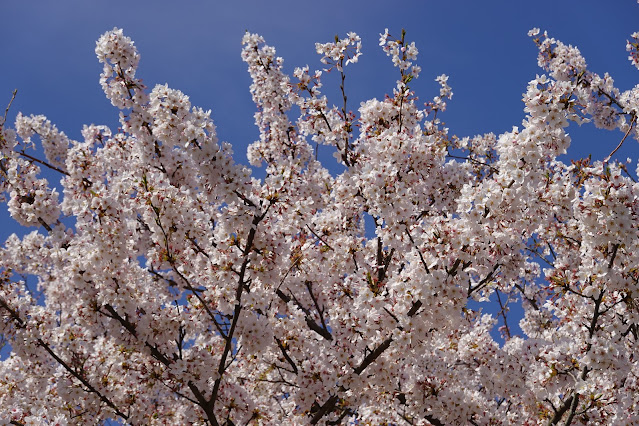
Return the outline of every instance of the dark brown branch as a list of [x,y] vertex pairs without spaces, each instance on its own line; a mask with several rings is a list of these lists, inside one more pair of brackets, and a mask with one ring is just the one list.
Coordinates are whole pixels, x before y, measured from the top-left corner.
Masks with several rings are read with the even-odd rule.
[[296,374],[298,373],[298,369],[294,361],[292,360],[283,344],[277,337],[274,337],[284,357],[289,364],[292,368],[294,373]]
[[493,278],[497,270],[500,266],[499,262],[495,264],[491,272],[475,286],[474,287],[469,283],[468,297],[470,297],[472,293],[483,287],[486,284]]
[[[313,294],[312,289],[312,284],[310,281],[306,281],[306,286],[308,290],[312,300],[320,318],[320,320],[322,324],[322,328],[330,335],[328,331],[328,327],[325,320],[324,315],[324,308],[320,308],[319,303],[315,295]],[[332,340],[332,335],[331,338],[326,340]]]
[[496,291],[497,298],[500,308],[499,316],[500,314],[503,318],[505,330],[507,338],[509,339],[512,337],[510,331],[509,327],[507,322],[506,307],[502,302],[499,290]]
[[[383,307],[384,311],[390,315],[388,316],[390,316],[394,319],[395,323],[399,324],[400,321],[399,320],[396,315],[394,315],[387,307]],[[403,330],[403,327],[399,326],[397,327],[401,330]]]
[[[218,424],[217,420],[214,415],[212,404],[205,398],[200,390],[190,381],[187,384],[189,388],[195,397],[199,406],[203,409],[209,421],[212,425],[217,426]],[[138,339],[137,332],[134,325],[131,322],[119,315],[111,305],[107,304],[105,307],[110,315],[106,315],[117,320],[132,335]],[[174,362],[160,352],[155,345],[151,345],[150,343],[145,341],[144,344],[150,351],[152,356],[167,367]],[[179,392],[174,391],[177,395],[182,396]],[[193,402],[193,400],[185,397],[189,401]]]
[[418,300],[414,302],[411,308],[408,312],[407,315],[410,317],[414,316],[422,305],[422,301]]
[[[371,364],[377,360],[391,344],[393,341],[393,337],[389,337],[385,340],[366,356],[359,366],[354,369],[354,372],[359,375]],[[326,414],[332,411],[338,399],[336,395],[333,395],[321,408],[313,417],[310,424],[315,424]],[[422,301],[418,301],[414,302],[407,315],[410,317],[414,316],[422,305]],[[344,387],[340,387],[340,391],[345,391]]]
[[320,408],[313,416],[311,419],[310,424],[315,425],[320,421],[323,416],[333,411],[338,401],[337,395],[332,395]]
[[305,319],[306,323],[309,327],[309,328],[317,333],[325,339],[330,341],[334,340],[330,332],[326,329],[318,325],[317,323],[307,316]]
[[[553,417],[548,423],[548,426],[555,425],[559,422],[565,413],[570,408],[569,415],[564,426],[569,426],[575,415],[579,400],[579,394],[575,394],[574,390],[572,395],[564,401]],[[588,341],[585,352],[586,354],[592,349],[592,338],[596,330],[598,320],[601,314],[600,307],[603,299],[604,291],[601,291],[598,297],[594,301],[595,303],[593,315],[590,324],[587,328],[589,332]],[[580,375],[579,378],[583,382],[587,377],[589,370],[588,366],[584,366]]]
[[570,405],[570,409],[569,414],[567,420],[566,418],[565,426],[569,426],[572,422],[574,418],[578,404],[579,400],[579,394],[574,394]]
[[391,249],[390,254],[384,255],[381,238],[378,237],[377,242],[377,284],[380,285],[385,280],[388,268],[393,255],[396,249]]
[[452,277],[456,276],[457,272],[458,269],[462,262],[460,258],[457,258],[454,263],[452,267],[450,269],[446,269],[448,275]]
[[341,414],[340,415],[336,420],[326,422],[328,423],[326,424],[330,426],[337,425],[342,425],[342,422],[345,417],[354,413],[353,410],[347,407],[348,408],[343,409]]
[[489,168],[492,172],[497,173],[499,173],[499,170],[489,164],[479,161],[470,157],[466,157],[454,155],[447,152],[446,157],[450,158],[466,160],[479,165]]
[[12,91],[12,96],[5,110],[3,121],[4,122],[0,123],[0,127],[4,125],[6,122],[6,118],[12,104],[17,94],[17,89],[14,89],[13,93]]
[[45,161],[39,159],[30,155],[22,151],[18,154],[34,162],[36,162],[49,168],[67,176],[69,176],[69,173],[57,167],[52,165]]
[[619,150],[630,133],[634,127],[636,123],[637,117],[633,114],[630,126],[622,139],[618,145],[606,158],[603,163],[607,164],[615,153]]
[[320,236],[307,224],[306,226],[312,234],[328,247],[331,251],[332,250],[334,249]]
[[393,341],[393,337],[389,337],[385,340],[365,357],[358,367],[354,369],[354,372],[359,375],[385,351],[390,345]]
[[418,254],[421,262],[427,274],[430,274],[430,272],[422,253],[415,243],[409,230],[408,231],[408,226],[406,226],[406,232],[409,238],[409,239],[417,251]]
[[191,292],[197,299],[207,313],[207,314],[212,320],[216,328],[220,334],[225,340],[229,338],[224,331],[218,321],[215,315],[211,310],[206,302],[201,295],[200,292],[195,289],[187,278],[181,273],[173,262],[171,264],[173,270],[180,278],[185,284],[185,288]]
[[253,207],[257,207],[256,204],[245,195],[236,190],[232,191],[247,205]]
[[639,333],[637,330],[637,325],[633,323],[628,327],[626,331],[622,333],[622,336],[625,337],[629,334],[632,333],[633,336],[636,342],[639,338]]
[[515,282],[514,286],[516,289],[520,291],[521,295],[525,298],[528,303],[530,303],[533,308],[538,311],[540,310],[539,306],[536,301],[532,298],[528,297],[525,293],[524,289],[520,284],[516,283]]
[[218,426],[219,424],[215,415],[214,410],[214,405],[211,401],[207,401],[205,397],[199,389],[190,381],[187,384],[191,391],[194,395],[197,400],[199,405],[204,411],[207,417],[209,422],[214,426]]
[[618,243],[613,246],[613,251],[608,265],[608,269],[611,269],[614,263],[620,244]]
[[[37,345],[41,347],[60,365],[70,374],[83,384],[89,393],[93,393],[97,395],[100,400],[113,410],[115,414],[125,420],[129,418],[126,414],[122,413],[112,401],[87,381],[87,379],[78,373],[77,369],[73,368],[69,365],[54,352],[50,345],[45,342],[40,338],[36,338]],[[0,307],[8,311],[11,317],[16,324],[18,328],[22,329],[26,328],[26,325],[17,312],[9,306],[7,302],[4,299],[0,298]]]
[[431,415],[427,415],[426,414],[425,419],[433,425],[436,426],[446,426],[441,421]]
[[558,410],[556,410],[554,415],[549,421],[546,425],[550,426],[558,424],[558,423],[569,408],[571,407],[573,399],[574,399],[574,395],[572,395],[564,401]]
[[[329,341],[333,339],[332,335],[324,328],[319,325],[311,318],[310,313],[296,298],[293,298],[297,306],[304,312],[305,316],[305,322],[313,332],[314,331],[324,338]],[[286,303],[292,300],[289,296],[284,293],[279,289],[277,289],[276,293],[280,299]]]
[[[105,307],[109,314],[105,314],[107,316],[118,321],[127,331],[137,339],[138,337],[137,331],[134,324],[129,321],[121,316],[110,304],[106,304]],[[144,340],[144,344],[150,351],[152,356],[166,366],[169,366],[174,362],[158,350],[156,345],[152,345],[148,342]],[[104,314],[102,311],[98,311],[100,312]]]
[[123,413],[116,407],[114,403],[94,387],[83,377],[74,369],[70,367],[67,363],[58,356],[54,352],[49,345],[45,343],[42,339],[37,339],[38,344],[42,347],[68,372],[72,375],[78,380],[87,388],[89,393],[95,393],[99,398],[103,402],[112,409],[115,413],[117,415],[127,421],[128,416]]
[[[225,372],[228,367],[226,360],[232,348],[232,343],[242,308],[241,301],[244,289],[247,288],[247,281],[245,278],[250,260],[249,256],[252,250],[259,223],[265,218],[273,202],[273,200],[267,207],[261,215],[254,215],[243,252],[244,258],[238,276],[238,282],[236,292],[236,302],[233,317],[220,361],[218,367],[218,377],[214,383],[210,398],[207,404],[207,408],[213,413],[213,408],[217,400],[222,379]],[[214,415],[210,415],[208,420],[215,425],[217,422]]]
[[174,393],[180,397],[185,399],[195,405],[198,405],[198,401],[195,400],[187,396],[179,391],[175,388],[170,386],[163,381],[164,380],[159,380],[159,384],[160,383],[172,392]]
[[53,231],[52,230],[51,226],[44,221],[45,220],[40,217],[38,217],[38,221],[49,233]]

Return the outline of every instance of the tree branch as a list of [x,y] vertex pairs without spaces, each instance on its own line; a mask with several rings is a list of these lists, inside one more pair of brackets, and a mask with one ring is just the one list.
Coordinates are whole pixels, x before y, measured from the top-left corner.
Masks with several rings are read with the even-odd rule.
[[[69,365],[59,356],[55,352],[51,346],[40,338],[36,338],[35,340],[40,347],[41,347],[60,365],[70,374],[84,385],[88,392],[97,395],[99,399],[112,409],[115,414],[125,420],[129,419],[129,416],[120,411],[114,403],[97,389],[84,377],[74,368]],[[27,326],[17,312],[9,306],[7,302],[2,298],[0,298],[0,306],[8,312],[18,328],[22,329],[26,329]]]

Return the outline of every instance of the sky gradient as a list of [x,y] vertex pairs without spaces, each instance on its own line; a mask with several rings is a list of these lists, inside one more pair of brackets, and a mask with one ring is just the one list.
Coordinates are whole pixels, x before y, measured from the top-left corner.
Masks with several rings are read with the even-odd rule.
[[[410,84],[424,102],[438,93],[434,77],[445,72],[455,95],[442,118],[453,132],[461,136],[490,132],[501,133],[521,123],[524,116],[521,96],[529,80],[542,72],[536,65],[536,47],[527,35],[529,28],[538,27],[566,43],[579,46],[592,71],[611,74],[622,90],[636,85],[638,73],[628,62],[624,44],[630,33],[639,30],[639,6],[634,0],[596,1],[403,1],[401,7],[392,7],[388,1],[345,2],[341,1],[245,1],[223,2],[188,0],[183,2],[155,1],[121,1],[97,2],[77,0],[54,2],[42,0],[25,2],[3,2],[0,47],[4,58],[0,73],[0,106],[4,109],[14,88],[19,90],[7,119],[11,123],[17,112],[45,115],[70,137],[78,140],[83,123],[117,125],[118,112],[103,95],[98,82],[101,67],[94,55],[95,42],[100,35],[117,26],[134,40],[142,58],[138,72],[149,88],[164,83],[189,95],[193,104],[211,110],[221,139],[233,143],[239,162],[246,163],[245,148],[259,135],[253,123],[254,107],[248,89],[250,80],[240,56],[241,40],[244,31],[261,33],[285,60],[285,70],[291,73],[296,66],[322,67],[313,45],[355,30],[363,39],[363,53],[359,63],[348,67],[346,85],[351,109],[356,110],[359,102],[391,92],[398,74],[378,45],[379,34],[385,28],[398,37],[403,27],[420,50],[418,63],[422,68],[420,79]],[[326,77],[324,91],[329,95],[338,91],[337,75]],[[583,144],[575,139],[581,153]],[[607,138],[619,136],[601,133]],[[589,125],[586,134],[593,133]]]

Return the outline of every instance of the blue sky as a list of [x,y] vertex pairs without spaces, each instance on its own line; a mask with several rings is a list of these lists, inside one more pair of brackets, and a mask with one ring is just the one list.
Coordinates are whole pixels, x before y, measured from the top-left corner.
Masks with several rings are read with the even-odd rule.
[[[491,131],[501,133],[520,123],[523,116],[521,98],[527,82],[541,72],[536,63],[536,48],[526,33],[532,26],[547,30],[550,35],[580,48],[593,72],[610,72],[622,89],[636,85],[638,73],[626,60],[625,42],[631,32],[639,31],[639,5],[633,0],[597,1],[540,0],[535,2],[513,1],[404,1],[393,7],[391,1],[240,1],[226,2],[197,0],[173,1],[135,1],[37,0],[33,1],[5,1],[0,8],[3,18],[0,27],[0,49],[3,58],[0,70],[0,105],[3,111],[15,87],[19,92],[10,112],[12,118],[19,111],[28,114],[44,114],[72,138],[79,138],[82,124],[117,124],[117,111],[104,96],[98,82],[100,67],[94,55],[95,42],[102,33],[117,26],[133,39],[141,54],[139,73],[149,87],[165,83],[190,95],[193,104],[211,110],[221,138],[234,144],[238,161],[245,163],[245,146],[258,137],[253,122],[254,109],[248,89],[250,81],[240,57],[241,38],[245,30],[262,34],[284,59],[287,71],[308,63],[311,69],[323,67],[313,47],[316,41],[326,42],[353,30],[363,38],[363,54],[359,63],[349,67],[346,84],[351,108],[356,109],[360,101],[374,97],[381,98],[393,88],[397,73],[378,46],[379,33],[387,29],[398,36],[403,27],[421,50],[418,61],[423,69],[420,79],[411,84],[424,101],[436,94],[435,76],[448,73],[454,96],[442,118],[455,134],[470,135]],[[327,93],[338,90],[337,78],[327,78],[325,86]],[[603,133],[607,145],[620,135]],[[582,152],[599,147],[596,143]]]
[[[220,138],[233,144],[237,161],[246,164],[245,147],[259,136],[253,122],[254,107],[248,90],[250,83],[245,64],[240,60],[241,38],[245,31],[261,33],[285,60],[285,69],[291,73],[296,66],[310,65],[311,69],[322,68],[313,43],[331,41],[337,33],[343,38],[348,31],[356,31],[363,39],[363,54],[358,64],[348,67],[346,85],[350,108],[356,110],[360,102],[373,97],[382,98],[393,89],[398,73],[378,46],[379,33],[386,28],[397,37],[405,27],[408,40],[415,41],[420,51],[418,63],[422,68],[421,78],[410,84],[424,102],[437,94],[436,75],[447,73],[454,95],[447,112],[440,116],[455,135],[468,136],[488,132],[502,133],[521,123],[524,116],[521,97],[529,80],[542,72],[537,66],[536,48],[526,32],[536,26],[566,43],[579,46],[592,71],[612,74],[621,90],[637,85],[638,71],[628,63],[625,42],[631,33],[639,30],[639,6],[634,0],[594,1],[541,0],[533,2],[519,1],[403,1],[394,6],[392,1],[239,1],[228,2],[196,0],[172,1],[137,1],[37,0],[31,1],[2,1],[0,33],[0,108],[3,112],[14,88],[19,90],[7,120],[11,123],[17,112],[45,115],[71,138],[80,139],[82,124],[106,124],[116,128],[118,112],[105,97],[98,82],[101,67],[94,55],[95,40],[106,31],[118,26],[134,40],[142,56],[138,73],[149,87],[164,83],[189,95],[193,104],[211,110]],[[573,138],[571,157],[592,156],[602,159],[618,144],[622,134],[596,131],[591,125],[569,130]],[[0,211],[0,242],[18,229],[2,207]],[[628,141],[615,158],[639,157],[636,142]],[[326,79],[324,93],[336,95],[339,84],[335,75]]]

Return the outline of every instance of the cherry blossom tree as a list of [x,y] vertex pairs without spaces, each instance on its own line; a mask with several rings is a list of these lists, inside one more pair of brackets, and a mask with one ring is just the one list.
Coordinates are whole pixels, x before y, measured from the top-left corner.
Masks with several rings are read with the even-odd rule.
[[[454,137],[438,119],[453,94],[444,75],[439,77],[440,93],[432,101],[419,103],[410,83],[420,75],[416,46],[401,35],[381,34],[380,45],[400,72],[393,94],[364,102],[353,112],[347,103],[346,68],[360,57],[361,41],[357,34],[316,46],[325,70],[296,69],[291,77],[283,73],[283,61],[259,35],[245,34],[242,57],[248,66],[260,138],[247,149],[251,166],[266,168],[263,179],[253,178],[251,168],[235,163],[230,144],[218,141],[210,112],[191,105],[187,95],[161,84],[149,91],[136,75],[139,55],[132,41],[117,28],[100,37],[95,51],[104,68],[99,81],[113,105],[121,110],[118,131],[99,125],[84,126],[82,141],[71,140],[43,116],[18,115],[14,127],[0,126],[0,182],[11,217],[32,232],[9,237],[0,250],[0,332],[12,351],[0,364],[0,419],[6,424],[93,424],[115,419],[124,424],[294,425],[605,424],[639,424],[639,237],[639,186],[626,162],[615,160],[616,148],[604,159],[561,160],[571,141],[566,129],[571,122],[617,132],[619,143],[638,138],[639,86],[623,92],[615,87],[612,77],[589,72],[579,50],[534,29],[529,34],[539,49],[539,64],[545,73],[529,83],[523,98],[526,120],[507,134]],[[321,93],[323,71],[340,75],[342,98],[334,105]],[[342,172],[332,172],[317,159],[318,149],[332,150]],[[631,62],[639,68],[639,32],[627,44]],[[521,319],[507,315],[513,306],[521,306]],[[57,189],[42,174],[59,176]],[[26,282],[37,278],[37,289]]]

